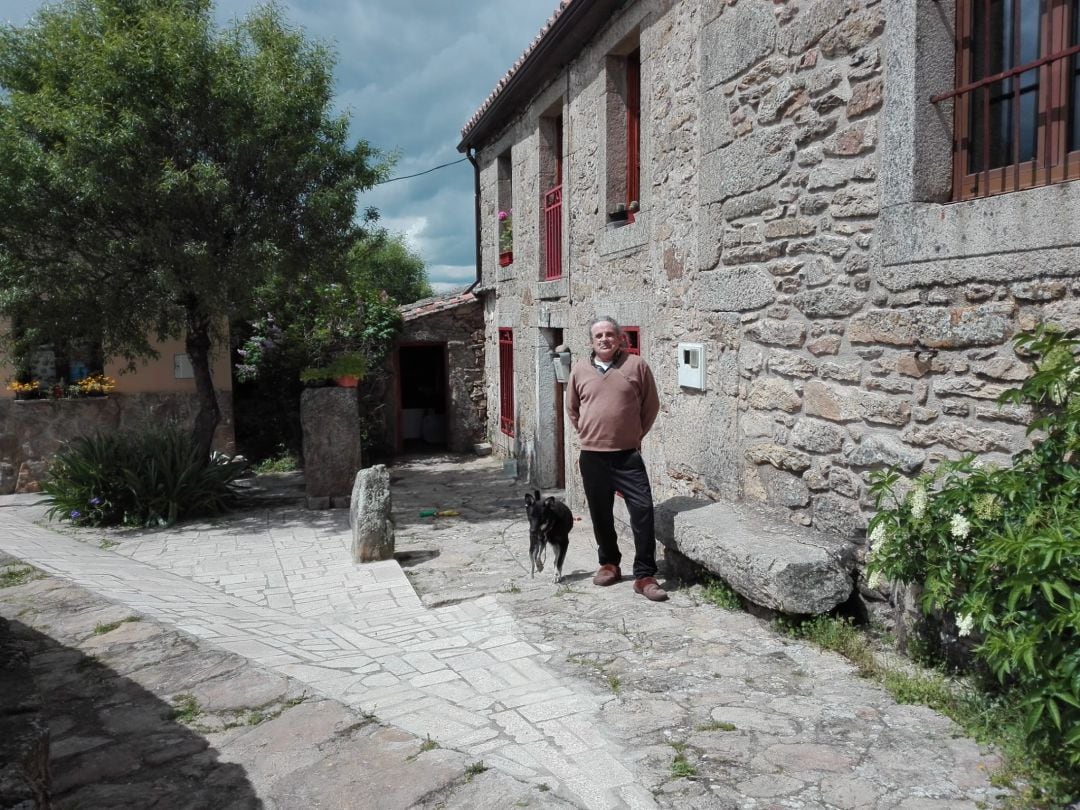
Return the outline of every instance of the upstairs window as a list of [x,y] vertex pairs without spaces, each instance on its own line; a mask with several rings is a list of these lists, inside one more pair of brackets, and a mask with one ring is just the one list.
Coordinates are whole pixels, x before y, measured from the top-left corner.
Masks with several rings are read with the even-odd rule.
[[563,172],[563,119],[560,111],[540,118],[540,140],[541,146],[540,165],[542,186],[543,236],[541,242],[543,275],[541,280],[550,281],[562,278],[562,264]]
[[1080,0],[958,0],[957,11],[956,88],[931,100],[955,99],[953,199],[963,200],[1040,186],[1080,178]]
[[513,262],[514,239],[513,232],[513,185],[511,151],[507,151],[497,158],[497,199],[498,207],[496,229],[497,227],[497,247],[500,266],[507,266]]
[[607,57],[607,87],[606,134],[607,168],[606,207],[609,221],[625,220],[631,223],[639,206],[641,189],[640,172],[641,134],[640,130],[641,110],[641,62],[636,33]]

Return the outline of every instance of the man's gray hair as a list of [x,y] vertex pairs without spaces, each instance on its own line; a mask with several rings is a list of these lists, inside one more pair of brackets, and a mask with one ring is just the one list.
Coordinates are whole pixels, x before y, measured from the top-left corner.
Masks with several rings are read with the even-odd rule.
[[611,323],[618,335],[622,335],[622,329],[618,322],[612,317],[607,315],[594,317],[589,323],[587,328],[590,341],[592,338],[592,329],[596,324],[604,322]]

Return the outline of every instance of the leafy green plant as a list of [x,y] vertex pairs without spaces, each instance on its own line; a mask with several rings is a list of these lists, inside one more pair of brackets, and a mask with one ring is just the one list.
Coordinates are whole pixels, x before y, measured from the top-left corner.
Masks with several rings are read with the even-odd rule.
[[327,365],[305,368],[300,373],[300,381],[308,383],[335,379],[341,377],[354,377],[359,378],[363,376],[368,366],[364,356],[355,352],[340,355],[332,359]]
[[1080,621],[1080,397],[1080,368],[1075,337],[1045,324],[1013,340],[1017,351],[1032,358],[1034,371],[1018,388],[1004,392],[998,403],[1030,408],[1034,415],[1027,431],[1033,445],[1013,456],[1011,465],[1001,468],[983,467],[971,456],[945,463],[916,479],[912,488],[901,496],[901,477],[894,471],[878,474],[871,487],[880,511],[869,523],[871,585],[882,579],[923,586],[922,610],[954,620],[958,636],[972,636],[975,656],[994,676],[990,686],[1010,695],[1022,709],[1026,743],[1056,771],[1075,775],[1065,780],[1073,794],[1080,795]]
[[682,742],[670,743],[676,752],[671,764],[671,774],[673,778],[687,778],[696,775],[696,768],[686,759],[686,744]]
[[205,461],[190,435],[173,428],[142,434],[127,433],[81,437],[65,445],[55,456],[42,487],[50,506],[48,516],[68,520],[77,525],[101,526],[118,524],[152,526],[171,525],[181,518],[218,513],[226,509],[232,496],[231,482],[244,470],[245,464],[218,457]]
[[299,469],[299,462],[295,454],[289,451],[283,447],[279,447],[279,451],[277,455],[262,460],[252,466],[252,471],[257,474],[267,474],[293,472]]

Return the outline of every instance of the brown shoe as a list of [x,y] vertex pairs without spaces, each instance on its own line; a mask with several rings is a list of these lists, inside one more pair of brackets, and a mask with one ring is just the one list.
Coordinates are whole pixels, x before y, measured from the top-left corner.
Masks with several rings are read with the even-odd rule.
[[643,595],[650,601],[664,601],[668,599],[668,595],[666,591],[661,588],[654,577],[644,577],[635,580],[633,588],[635,592]]
[[598,586],[609,586],[621,581],[621,572],[618,566],[610,564],[600,566],[593,579],[593,583]]

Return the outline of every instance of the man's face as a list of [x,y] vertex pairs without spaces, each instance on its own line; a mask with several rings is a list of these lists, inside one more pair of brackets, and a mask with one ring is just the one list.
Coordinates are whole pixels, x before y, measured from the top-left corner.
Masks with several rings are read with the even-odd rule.
[[610,362],[620,345],[621,337],[615,326],[607,321],[602,321],[593,325],[591,329],[592,340],[591,345],[597,359],[603,362]]

